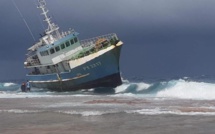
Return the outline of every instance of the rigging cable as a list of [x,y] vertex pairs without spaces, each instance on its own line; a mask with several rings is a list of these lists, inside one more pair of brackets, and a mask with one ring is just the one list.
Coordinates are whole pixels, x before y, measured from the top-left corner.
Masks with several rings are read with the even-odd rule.
[[12,0],[13,3],[18,12],[19,12],[20,16],[23,20],[31,35],[34,41],[36,41],[34,36],[33,35],[33,34],[27,22],[22,14],[14,0]]

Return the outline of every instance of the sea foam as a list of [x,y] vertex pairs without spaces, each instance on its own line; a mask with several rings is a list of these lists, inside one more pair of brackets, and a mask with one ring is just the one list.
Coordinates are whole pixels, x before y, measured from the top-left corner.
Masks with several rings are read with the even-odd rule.
[[[163,97],[172,98],[187,99],[191,99],[208,100],[214,100],[215,98],[215,84],[209,83],[200,82],[196,82],[181,80],[177,80],[179,81],[175,81],[174,84],[168,86],[164,89],[159,91],[156,93],[156,97]],[[171,84],[171,83],[172,82],[168,83]]]
[[116,91],[117,96],[124,95],[130,95],[128,96],[136,95],[144,97],[166,98],[186,99],[203,100],[215,100],[215,83],[197,82],[193,81],[189,81],[181,79],[177,80],[175,80],[158,82],[150,84],[144,83],[145,82],[135,83],[124,83],[123,85],[119,86],[115,89]]
[[133,110],[127,110],[126,113],[133,114],[148,115],[189,115],[196,116],[200,115],[205,116],[213,116],[215,115],[215,111],[200,111],[202,110],[196,111],[181,111],[177,109],[164,109],[160,108],[156,107],[158,108],[149,109]]

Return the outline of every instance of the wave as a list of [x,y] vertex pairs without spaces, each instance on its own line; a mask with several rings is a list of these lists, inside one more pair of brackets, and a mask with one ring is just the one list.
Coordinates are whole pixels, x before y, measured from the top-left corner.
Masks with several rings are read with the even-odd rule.
[[184,79],[180,79],[178,80],[174,80],[154,83],[150,84],[141,82],[139,83],[125,83],[115,89],[118,96],[119,94],[123,95],[131,94],[134,95],[142,95],[150,97],[156,97],[169,98],[184,99],[211,100],[215,100],[215,83],[197,82]]
[[9,110],[0,110],[0,113],[12,113],[19,114],[32,113],[40,113],[44,111],[36,110],[25,110],[15,109],[11,109]]
[[77,115],[86,116],[84,117],[89,116],[100,116],[101,115],[113,113],[114,112],[109,112],[105,111],[107,112],[101,111],[81,111],[83,112],[79,111],[56,111],[59,113],[71,115]]
[[[215,110],[211,108],[192,108],[191,110],[187,109],[189,110],[173,109],[165,109],[159,108],[155,108],[153,109],[149,109],[133,110],[127,110],[126,113],[131,114],[149,115],[185,115],[200,116],[198,115],[207,116],[214,116],[215,114]],[[193,110],[194,109],[196,110]]]
[[20,85],[15,83],[9,82],[7,83],[0,83],[0,91],[17,91],[20,87]]
[[15,83],[4,83],[3,85],[4,87],[8,87],[16,85]]
[[[122,85],[115,88],[115,94],[111,94],[114,96],[128,96],[145,97],[164,98],[183,99],[204,100],[215,100],[215,82],[202,82],[191,80],[189,78],[185,78],[183,79],[173,80],[157,82],[152,83],[138,82],[130,82],[127,80],[123,80],[123,84]],[[27,94],[21,92],[20,88],[20,84],[12,83],[8,82],[10,83],[0,83],[0,97],[20,97],[32,96],[36,97],[37,96],[41,97],[45,96],[66,95],[77,95],[81,96],[92,95],[96,95],[91,90],[87,92],[81,92],[83,91],[75,92],[65,92],[61,93],[51,92],[49,90],[45,89],[36,89],[32,88],[32,92]]]
[[[199,110],[196,108],[198,110],[194,111],[183,111],[175,109],[169,109],[155,108],[153,109],[146,109],[134,110],[110,111],[82,111],[64,110],[56,111],[58,110],[51,111],[54,113],[70,115],[79,115],[83,117],[98,116],[108,115],[115,114],[124,114],[122,113],[131,114],[148,115],[183,115],[200,116],[214,116],[215,114],[215,113],[214,109],[208,108],[203,108],[209,110],[207,111],[202,111],[200,107]],[[0,114],[5,113],[22,114],[31,114],[44,113],[48,111],[44,110],[27,110],[15,109],[11,109],[9,110],[0,110]]]
[[10,83],[0,83],[0,87],[7,87],[12,86],[17,84],[13,83],[9,82]]

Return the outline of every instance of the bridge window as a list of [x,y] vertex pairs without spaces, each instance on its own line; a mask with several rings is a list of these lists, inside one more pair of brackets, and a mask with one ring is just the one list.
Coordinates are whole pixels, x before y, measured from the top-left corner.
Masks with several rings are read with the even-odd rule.
[[64,49],[65,48],[65,44],[61,44],[61,49]]
[[54,48],[50,49],[50,54],[54,54],[55,52]]
[[78,43],[78,40],[76,36],[74,39],[75,44],[77,41]]
[[56,53],[57,52],[60,51],[60,47],[58,46],[56,47],[55,48]]
[[70,41],[71,45],[75,44],[74,43],[74,40],[72,38]]
[[69,41],[66,42],[66,47],[69,47],[70,45]]
[[46,56],[49,55],[49,52],[47,51],[44,51],[40,52],[41,57],[42,56]]

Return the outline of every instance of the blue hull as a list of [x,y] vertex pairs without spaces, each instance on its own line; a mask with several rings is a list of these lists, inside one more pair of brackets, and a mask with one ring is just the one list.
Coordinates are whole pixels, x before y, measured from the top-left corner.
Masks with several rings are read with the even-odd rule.
[[33,87],[42,88],[46,88],[57,91],[72,91],[82,89],[86,89],[102,87],[111,87],[113,88],[122,84],[120,73],[119,64],[119,60],[120,56],[121,46],[116,46],[115,48],[103,54],[98,57],[79,66],[75,68],[68,72],[58,73],[60,74],[39,75],[27,75],[28,80],[32,82],[31,83]]

